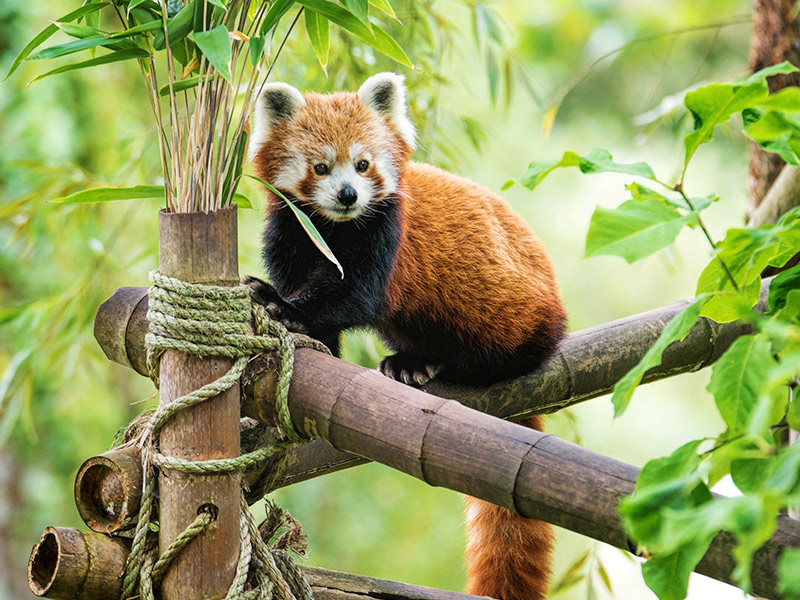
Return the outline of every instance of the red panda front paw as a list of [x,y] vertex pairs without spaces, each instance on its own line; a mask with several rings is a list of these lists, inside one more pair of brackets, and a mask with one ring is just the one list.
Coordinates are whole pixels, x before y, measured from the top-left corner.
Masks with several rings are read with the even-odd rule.
[[281,323],[290,331],[307,335],[309,334],[309,329],[299,320],[295,310],[284,301],[280,297],[271,285],[257,278],[248,276],[242,279],[242,284],[249,286],[253,292],[253,298],[255,302],[264,306],[270,318]]
[[421,386],[433,379],[439,371],[442,366],[429,364],[418,356],[405,353],[400,353],[384,358],[379,365],[378,369],[383,375],[409,385]]

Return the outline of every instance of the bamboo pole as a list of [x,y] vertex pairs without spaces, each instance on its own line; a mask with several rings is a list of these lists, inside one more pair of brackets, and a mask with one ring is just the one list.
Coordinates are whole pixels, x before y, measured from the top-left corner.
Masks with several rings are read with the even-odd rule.
[[[452,400],[446,400],[401,384],[370,370],[351,374],[337,367],[337,358],[322,356],[297,368],[288,399],[294,425],[309,436],[326,441],[337,449],[374,460],[418,478],[431,485],[445,487],[507,507],[524,516],[549,522],[627,550],[633,550],[616,510],[621,497],[632,493],[639,469],[589,451],[561,439],[486,415]],[[800,522],[781,516],[778,531],[755,556],[752,573],[753,593],[768,598],[776,598],[777,558],[786,547],[800,547]],[[722,581],[732,583],[731,535],[718,535],[696,571]]]
[[[161,597],[165,600],[186,600],[224,597],[233,579],[239,552],[240,485],[238,476],[224,475],[199,476],[163,470],[159,474],[160,513],[159,548],[160,553],[195,519],[200,511],[208,511],[216,517],[209,527],[177,556],[165,575],[161,588]],[[236,207],[209,213],[159,213],[159,261],[161,273],[191,283],[238,284],[237,228]],[[160,450],[164,455],[193,460],[203,460],[234,457],[240,454],[239,417],[240,391],[235,387],[203,403],[177,413],[160,432]],[[164,405],[213,381],[227,372],[232,364],[232,360],[210,357],[201,357],[168,350],[160,360],[160,403]]]
[[83,521],[91,530],[104,533],[118,532],[135,526],[141,500],[143,475],[141,460],[141,452],[138,446],[131,445],[123,448],[114,449],[85,461],[78,470],[74,487],[74,494],[76,506]]
[[[289,397],[289,407],[295,427],[314,438],[325,441],[339,451],[378,461],[436,486],[442,486],[504,506],[527,517],[543,520],[627,550],[633,550],[616,510],[621,498],[632,492],[638,473],[636,468],[589,451],[555,437],[489,416],[460,404],[399,383],[377,373],[313,351],[298,349]],[[775,590],[777,558],[785,547],[800,547],[800,522],[781,516],[778,531],[755,556],[752,576],[754,593],[767,598],[777,598]],[[696,571],[732,584],[731,536],[722,534],[716,538]],[[257,415],[269,415],[269,400],[265,399],[264,404],[253,407]]]
[[36,595],[57,600],[103,600],[120,597],[122,590],[122,579],[129,552],[130,541],[97,533],[62,527],[47,527],[42,535],[40,542],[33,547],[28,566],[28,582],[30,590]]
[[[687,303],[681,302],[669,306],[572,333],[562,343],[559,353],[539,370],[520,378],[495,384],[487,388],[460,386],[433,381],[425,388],[429,393],[457,400],[463,404],[500,417],[518,420],[533,414],[552,412],[608,393],[618,379],[637,363],[658,337],[665,326]],[[110,360],[131,366],[140,373],[145,373],[144,335],[141,322],[146,311],[146,296],[121,288],[100,306],[95,323],[95,336]],[[684,339],[669,346],[664,353],[662,365],[647,372],[644,383],[708,367],[740,336],[751,331],[748,325],[740,323],[719,324],[702,317]],[[313,443],[292,450],[289,467],[277,484],[285,486],[325,474],[366,463],[363,458],[340,452],[323,443]],[[269,355],[261,355],[251,362],[242,379],[243,413],[268,424],[273,417],[268,400],[274,392],[275,380],[272,371],[275,359]],[[313,350],[297,349],[295,357],[295,382],[303,366],[318,360],[321,355]],[[334,369],[357,373],[367,370],[338,361]],[[769,280],[764,280],[758,310],[765,310]]]
[[[74,498],[79,513],[84,522],[91,530],[103,533],[119,533],[135,527],[139,509],[142,490],[142,472],[140,450],[135,444],[113,449],[100,455],[89,458],[79,467],[74,486]],[[280,459],[277,455],[263,462],[258,469],[245,472],[242,479],[246,489],[253,489],[265,475],[273,470]],[[259,432],[259,436],[247,436],[248,427],[242,426],[241,449],[242,453],[254,452],[262,443],[274,441],[273,431]],[[324,445],[334,452],[330,446]]]
[[[121,595],[121,574],[124,569],[130,550],[128,541],[96,533],[67,528],[47,527],[40,542],[33,548],[29,562],[29,586],[36,595],[56,600],[107,600]],[[369,600],[377,598],[392,598],[398,600],[480,600],[486,598],[471,595],[312,567],[300,567],[309,582],[316,600]]]

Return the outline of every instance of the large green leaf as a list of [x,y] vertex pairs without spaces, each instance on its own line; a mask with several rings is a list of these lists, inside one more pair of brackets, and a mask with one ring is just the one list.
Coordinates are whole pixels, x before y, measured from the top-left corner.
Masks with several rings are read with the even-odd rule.
[[785,162],[800,167],[800,114],[788,112],[770,110],[765,113],[752,111],[749,118],[745,120],[744,133],[756,142],[765,150],[779,155]]
[[250,38],[249,45],[249,56],[251,65],[255,67],[258,65],[262,57],[266,41],[264,37],[260,36],[254,36]]
[[81,62],[65,65],[52,70],[38,76],[29,82],[29,85],[44,78],[54,75],[86,68],[117,62],[138,58],[143,58],[149,55],[147,51],[137,48],[132,48],[125,50],[121,50]]
[[777,274],[770,283],[769,290],[768,301],[770,312],[774,313],[781,309],[786,305],[787,295],[794,290],[800,290],[800,264]]
[[698,320],[702,307],[709,299],[710,295],[704,294],[693,301],[668,323],[655,343],[647,352],[638,364],[619,380],[615,385],[612,397],[615,413],[615,417],[619,417],[627,407],[634,391],[648,370],[660,364],[663,352],[671,343],[683,339]]
[[202,32],[195,32],[191,34],[193,40],[203,54],[220,75],[233,86],[231,70],[232,45],[228,30],[224,25],[220,25],[210,30]]
[[733,343],[713,366],[708,390],[714,397],[719,411],[732,433],[737,433],[745,431],[761,394],[766,387],[768,371],[776,364],[769,343],[759,336],[747,335],[739,338]]
[[630,263],[647,256],[673,243],[681,229],[687,224],[696,223],[697,217],[692,213],[683,214],[662,200],[654,198],[648,198],[643,200],[630,200],[625,202],[616,209],[596,208],[591,220],[586,242],[585,256],[610,255],[620,256]]
[[698,536],[693,544],[683,546],[672,553],[654,556],[642,565],[642,572],[645,583],[655,593],[659,600],[683,600],[687,595],[689,577],[700,560],[706,552],[714,536],[706,535],[702,537]]
[[396,41],[376,25],[372,25],[372,31],[355,16],[345,8],[326,0],[299,0],[299,4],[313,10],[354,35],[383,54],[403,65],[413,68],[413,65],[406,54]]
[[[712,292],[725,292],[711,299],[701,313],[719,322],[726,322],[737,319],[758,301],[760,289],[760,275],[763,270],[781,251],[781,242],[778,234],[779,228],[766,226],[755,229],[745,229],[735,228],[729,229],[724,239],[717,244],[717,254],[701,273],[697,283],[697,294]],[[736,292],[730,277],[735,281],[740,292]]]
[[164,198],[165,192],[164,186],[154,185],[139,185],[130,187],[102,187],[89,189],[80,191],[65,197],[56,198],[51,201],[58,203],[88,203],[103,202],[134,199],[155,198]]
[[[60,29],[56,24],[49,25],[33,38],[20,52],[15,58],[10,67],[4,79],[7,79],[32,52]],[[72,22],[86,15],[94,12],[108,5],[108,2],[102,3],[88,4],[57,19],[55,23],[67,23]]]
[[307,9],[304,11],[305,17],[305,25],[308,37],[314,52],[324,72],[327,74],[327,66],[329,50],[329,21],[312,10]]
[[306,214],[303,212],[290,200],[272,185],[260,178],[249,174],[244,175],[258,181],[269,190],[285,201],[312,242],[328,260],[336,266],[340,273],[342,278],[344,278],[344,271],[341,265],[319,232]]
[[727,121],[734,114],[756,106],[769,95],[766,77],[780,73],[790,73],[797,70],[791,63],[785,62],[762,70],[752,75],[746,80],[729,84],[714,83],[697,89],[687,93],[684,99],[685,105],[692,115],[694,120],[693,131],[684,137],[686,167],[700,145],[711,140],[716,126]]
[[800,600],[800,548],[787,548],[781,554],[779,558],[778,568],[779,582],[776,589],[784,600]]
[[626,163],[618,163],[614,161],[610,152],[601,148],[594,148],[584,156],[579,156],[576,152],[566,151],[559,160],[549,161],[534,161],[530,163],[527,170],[520,178],[508,180],[502,188],[507,189],[516,182],[531,190],[535,189],[545,177],[557,168],[572,167],[577,167],[584,173],[614,172],[655,179],[654,171],[646,162]]

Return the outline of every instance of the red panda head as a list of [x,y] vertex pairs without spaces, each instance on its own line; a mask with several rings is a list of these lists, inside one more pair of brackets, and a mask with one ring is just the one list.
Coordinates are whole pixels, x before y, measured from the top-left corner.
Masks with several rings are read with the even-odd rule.
[[250,154],[259,176],[282,192],[293,196],[312,210],[334,221],[348,221],[369,213],[374,203],[396,191],[404,166],[414,148],[414,129],[406,114],[404,77],[391,73],[379,73],[367,79],[357,93],[313,94],[302,95],[296,88],[284,83],[266,84],[256,103],[250,143]]

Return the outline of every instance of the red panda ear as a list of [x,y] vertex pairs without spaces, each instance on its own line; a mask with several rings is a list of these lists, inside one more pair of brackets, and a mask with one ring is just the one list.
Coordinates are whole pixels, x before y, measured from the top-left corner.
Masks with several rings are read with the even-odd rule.
[[293,116],[307,104],[302,94],[295,88],[288,84],[280,82],[265,84],[262,92],[256,100],[253,113],[254,117],[249,143],[249,152],[252,159],[266,144],[275,125]]
[[358,90],[358,98],[364,104],[382,115],[395,125],[401,135],[411,148],[415,148],[415,133],[413,125],[408,118],[405,97],[404,76],[389,72],[384,72],[372,76],[366,80]]

